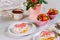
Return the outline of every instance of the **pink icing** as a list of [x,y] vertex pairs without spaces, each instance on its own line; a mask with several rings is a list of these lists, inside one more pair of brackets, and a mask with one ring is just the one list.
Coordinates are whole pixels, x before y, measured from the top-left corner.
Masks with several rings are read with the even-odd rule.
[[18,28],[22,28],[26,27],[26,23],[21,23],[23,24],[15,24],[15,27]]
[[51,33],[52,32],[43,31],[40,33],[41,37],[50,35]]

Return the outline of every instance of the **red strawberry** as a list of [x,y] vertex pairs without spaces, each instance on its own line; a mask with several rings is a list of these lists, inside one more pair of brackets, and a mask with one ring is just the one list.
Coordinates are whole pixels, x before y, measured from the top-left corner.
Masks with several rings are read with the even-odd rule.
[[47,13],[49,15],[55,15],[59,12],[58,11],[54,9],[50,9]]
[[40,33],[41,38],[42,37],[52,34],[50,33],[52,32],[43,31]]
[[58,14],[58,10],[55,10],[54,14],[55,12],[55,15]]
[[47,21],[48,19],[48,17],[43,17],[43,21]]
[[51,12],[50,9],[47,13],[48,14],[52,13]]
[[36,3],[38,1],[36,0],[31,0],[32,3]]
[[40,14],[41,17],[45,17],[47,15],[45,14]]
[[40,14],[37,19],[40,21],[47,21],[49,19],[47,15],[45,14]]
[[21,23],[23,24],[16,24],[15,27],[20,28],[22,28],[26,27],[26,23]]

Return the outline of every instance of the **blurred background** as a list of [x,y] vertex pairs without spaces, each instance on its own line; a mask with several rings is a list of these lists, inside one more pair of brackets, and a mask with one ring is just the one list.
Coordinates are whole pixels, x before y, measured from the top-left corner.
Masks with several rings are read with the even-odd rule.
[[[3,9],[7,9],[19,7],[24,7],[23,4],[23,2],[26,2],[26,0],[0,0],[0,10]],[[45,0],[48,1],[48,4],[44,6],[48,7],[46,8],[52,8],[50,7],[60,9],[60,0]]]

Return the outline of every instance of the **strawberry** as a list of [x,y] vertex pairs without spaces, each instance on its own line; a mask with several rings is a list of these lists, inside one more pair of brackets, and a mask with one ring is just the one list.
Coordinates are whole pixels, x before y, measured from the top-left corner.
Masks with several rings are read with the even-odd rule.
[[55,15],[59,12],[58,11],[54,9],[50,9],[47,13],[49,15]]
[[38,1],[36,0],[31,0],[32,3],[36,3]]
[[45,15],[47,14],[42,14],[38,15],[38,18],[36,18],[40,21],[47,21],[48,20],[48,16]]
[[43,17],[43,21],[47,21],[48,19],[48,17]]
[[52,13],[51,12],[50,9],[47,13],[48,14]]
[[58,10],[55,10],[55,14],[58,14]]
[[26,23],[21,23],[23,24],[16,24],[15,27],[20,28],[22,28],[26,27]]
[[40,33],[41,37],[47,36],[51,34],[51,32],[43,31]]
[[45,17],[47,15],[45,14],[40,14],[41,17]]

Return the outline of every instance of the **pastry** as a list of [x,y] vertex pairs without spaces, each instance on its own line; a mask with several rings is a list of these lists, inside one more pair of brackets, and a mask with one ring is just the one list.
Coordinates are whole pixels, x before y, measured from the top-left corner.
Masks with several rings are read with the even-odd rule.
[[42,31],[40,34],[40,40],[54,40],[55,36],[56,35],[52,32],[46,31]]
[[19,24],[15,24],[13,30],[14,33],[26,33],[28,30],[28,25],[26,23],[23,23]]

